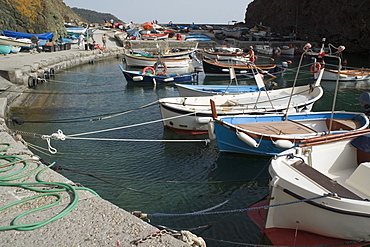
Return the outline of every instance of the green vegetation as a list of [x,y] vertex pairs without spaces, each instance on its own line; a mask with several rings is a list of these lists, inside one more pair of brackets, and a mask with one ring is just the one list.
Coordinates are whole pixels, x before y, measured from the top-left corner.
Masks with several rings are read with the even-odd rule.
[[109,13],[100,13],[95,11],[84,9],[76,8],[72,8],[72,10],[84,20],[85,20],[90,23],[97,23],[101,24],[104,23],[104,20],[108,20],[108,21],[112,19],[115,21],[113,22],[119,22],[123,23],[123,21],[119,19],[115,16]]

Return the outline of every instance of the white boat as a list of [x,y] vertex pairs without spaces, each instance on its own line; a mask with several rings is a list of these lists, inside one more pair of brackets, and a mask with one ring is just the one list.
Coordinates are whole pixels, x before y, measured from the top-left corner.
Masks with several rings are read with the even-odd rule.
[[258,90],[258,86],[254,85],[202,85],[180,84],[176,84],[180,97],[189,97],[210,96],[214,95],[233,94],[237,94],[251,92],[257,92]]
[[238,48],[226,48],[222,47],[214,49],[210,50],[206,50],[205,48],[202,52],[203,52],[204,57],[214,60],[227,61],[233,61],[248,62],[249,60],[249,56],[240,49]]
[[[344,69],[340,70],[336,69],[329,69],[325,68],[324,71],[322,80],[326,80],[335,81],[338,79],[340,81],[356,81],[369,80],[370,78],[370,69],[366,68],[358,69]],[[314,67],[311,71],[313,72],[318,71]],[[314,77],[317,78],[317,73],[314,73]],[[316,66],[318,65],[314,65],[312,66]]]
[[357,241],[370,241],[369,231],[370,227],[370,157],[368,145],[370,142],[369,129],[334,135],[327,137],[318,137],[315,141],[307,143],[298,147],[284,151],[272,159],[269,168],[271,178],[270,185],[269,205],[264,228],[270,230],[289,229],[293,232],[302,231],[337,239]]
[[[243,94],[225,95],[220,95],[197,97],[179,97],[163,98],[159,100],[160,107],[165,128],[173,129],[175,132],[183,134],[201,134],[208,133],[208,124],[212,119],[211,99],[215,102],[215,111],[218,116],[246,114],[258,114],[284,112],[295,112],[310,111],[314,103],[323,96],[323,90],[320,85],[320,77],[314,85],[305,85],[292,88],[286,88],[267,91],[252,92]],[[265,87],[260,74],[255,74],[255,80],[260,88]]]
[[[125,61],[127,66],[136,67],[153,67],[155,63],[159,62],[158,61],[158,58],[154,57],[146,57],[139,55],[125,54]],[[168,68],[185,67],[189,67],[193,60],[188,57],[185,58],[175,58],[177,59],[171,58],[161,58],[161,61],[165,63]]]
[[242,34],[243,30],[239,28],[235,28],[231,29],[223,29],[223,34],[228,37],[239,38]]
[[279,47],[277,53],[280,53],[280,55],[288,55],[293,56],[295,53],[295,48],[291,46],[281,46],[283,47]]
[[273,55],[274,53],[274,49],[268,45],[255,45],[255,46],[254,50],[259,53],[269,55]]
[[10,37],[6,36],[0,36],[0,45],[8,45],[15,46],[26,47],[30,47],[34,46],[34,45],[31,40],[31,39],[24,38],[20,39]]

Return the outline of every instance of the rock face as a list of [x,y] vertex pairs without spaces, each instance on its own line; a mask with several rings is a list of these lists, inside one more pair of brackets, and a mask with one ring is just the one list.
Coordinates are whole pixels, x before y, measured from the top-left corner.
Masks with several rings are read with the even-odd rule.
[[54,38],[55,39],[65,35],[66,31],[63,23],[72,19],[82,19],[72,11],[65,3],[60,0],[35,0],[31,1],[27,0],[0,0],[0,30],[7,30],[32,33],[40,33],[51,32],[55,33]]
[[248,27],[262,23],[262,25],[270,27],[272,31],[285,35],[295,32],[298,38],[306,40],[310,42],[320,42],[325,37],[327,42],[332,44],[337,47],[343,44],[348,52],[370,52],[370,14],[369,16],[370,6],[368,0],[340,0],[336,1],[326,0],[317,1],[307,0],[273,0],[255,0],[248,5],[245,18],[245,22]]

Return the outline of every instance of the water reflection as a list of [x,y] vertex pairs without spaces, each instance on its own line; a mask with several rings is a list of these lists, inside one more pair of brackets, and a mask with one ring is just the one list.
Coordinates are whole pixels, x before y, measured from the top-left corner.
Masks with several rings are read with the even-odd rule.
[[[230,199],[228,203],[216,210],[245,208],[264,197],[268,192],[268,175],[266,165],[270,157],[264,157],[219,153],[215,141],[207,145],[203,142],[137,142],[67,140],[65,141],[53,141],[52,145],[58,149],[60,154],[52,156],[37,153],[47,161],[55,161],[58,165],[99,175],[110,176],[107,183],[92,177],[67,171],[61,172],[67,177],[95,190],[104,198],[128,211],[139,210],[148,213],[185,213],[206,209]],[[8,125],[12,128],[42,134],[51,134],[60,129],[67,134],[73,134],[157,121],[150,124],[144,124],[134,127],[90,135],[88,137],[120,139],[155,140],[204,140],[208,135],[190,136],[181,136],[163,128],[161,117],[159,106],[155,104],[141,108],[161,98],[179,96],[174,84],[137,86],[126,82],[118,66],[122,60],[111,59],[71,69],[57,74],[54,80],[41,85],[34,92],[40,93],[43,105],[30,104],[10,111],[8,117],[23,120],[42,120],[42,122],[28,122],[23,125]],[[194,233],[208,238],[255,244],[259,243],[259,230],[246,213],[220,215],[171,218],[153,218],[150,222],[178,229],[194,229]],[[336,110],[361,111],[359,95],[368,89],[368,82],[340,83]],[[323,80],[324,96],[314,106],[315,111],[330,110],[336,83]],[[298,58],[294,58],[284,76],[279,76],[273,80],[281,87],[292,86],[295,77]],[[206,76],[200,72],[200,84],[227,84],[231,81],[229,77],[218,78]],[[308,66],[303,66],[297,83],[305,84],[314,82]],[[45,148],[45,141],[24,136],[26,140]],[[236,246],[210,240],[206,240],[209,246]],[[238,77],[238,84],[252,84],[253,80]],[[103,120],[89,121],[104,116],[110,116],[127,111],[127,113]],[[275,57],[276,64],[287,59],[282,57]],[[261,172],[258,179],[248,188],[249,183]],[[305,58],[304,64],[309,66],[310,60]],[[264,62],[262,57],[258,62]]]

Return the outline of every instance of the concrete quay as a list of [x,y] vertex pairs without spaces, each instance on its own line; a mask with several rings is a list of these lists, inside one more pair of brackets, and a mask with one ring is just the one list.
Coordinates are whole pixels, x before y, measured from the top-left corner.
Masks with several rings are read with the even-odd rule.
[[[41,77],[47,71],[53,68],[55,72],[95,60],[108,58],[123,53],[123,48],[118,46],[114,40],[113,33],[107,31],[108,38],[107,49],[103,51],[97,50],[90,51],[78,49],[76,44],[71,49],[57,52],[27,53],[11,54],[0,57],[0,159],[0,208],[4,208],[0,211],[0,247],[47,246],[163,246],[183,247],[197,245],[191,245],[191,238],[181,240],[166,232],[159,232],[159,229],[128,212],[99,197],[90,191],[86,190],[75,190],[78,186],[72,181],[56,172],[39,161],[37,157],[22,142],[22,138],[8,130],[5,120],[8,105],[20,99],[19,95],[28,88],[28,77],[33,76]],[[58,205],[18,217],[24,212],[47,205],[56,201],[56,195],[36,197],[32,200],[6,208],[6,206],[34,196],[44,195],[49,189],[65,188],[69,191],[54,192],[62,196]],[[35,223],[45,222],[64,212],[68,212],[60,218],[39,227]],[[95,40],[100,44],[102,31],[94,34]],[[43,168],[47,168],[41,174],[37,175]],[[145,241],[138,243],[133,242],[141,239]],[[18,183],[17,187],[7,183]],[[13,162],[14,156],[19,162]],[[43,191],[33,191],[37,188]],[[28,186],[28,183],[37,183]],[[18,227],[12,227],[15,223]]]

